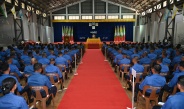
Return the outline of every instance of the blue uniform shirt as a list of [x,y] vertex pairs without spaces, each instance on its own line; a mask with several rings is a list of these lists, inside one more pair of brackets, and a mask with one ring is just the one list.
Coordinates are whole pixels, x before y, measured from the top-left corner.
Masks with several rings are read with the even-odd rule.
[[67,68],[68,66],[68,64],[66,59],[61,56],[55,59],[55,64],[58,65],[66,65]]
[[176,55],[172,61],[171,65],[173,65],[174,67],[174,65],[179,63],[181,60],[181,55],[177,56]]
[[131,57],[132,60],[135,56],[136,57],[140,58],[140,55],[138,54],[132,54]]
[[[124,59],[120,60],[118,64],[120,65],[123,64],[130,64],[130,60],[126,58],[122,58]],[[120,69],[124,70],[124,67],[123,67]]]
[[[149,86],[158,87],[163,87],[166,83],[165,77],[161,76],[158,74],[154,74],[150,76],[148,76],[146,77],[139,86],[139,89],[143,90],[144,86],[149,85]],[[151,93],[151,90],[147,90],[148,93]],[[158,89],[157,93],[159,91]]]
[[17,88],[19,92],[23,90],[22,86],[21,86],[16,77],[12,76],[8,74],[2,74],[0,77],[0,86],[2,86],[2,81],[7,78],[11,77],[15,79],[16,80]]
[[161,73],[168,73],[169,71],[169,67],[167,65],[161,64],[160,63],[161,67]]
[[40,58],[42,59],[38,60],[38,63],[41,63],[43,65],[48,65],[50,62],[50,60],[46,58]]
[[123,57],[122,54],[119,54],[115,56],[114,63],[117,63],[119,59],[120,60],[124,58]]
[[16,59],[12,59],[12,64],[17,66],[17,68],[20,68],[20,64],[19,63]]
[[28,78],[28,85],[31,86],[46,86],[50,89],[52,86],[51,82],[50,81],[47,76],[41,74],[36,72],[35,72],[30,76]]
[[137,73],[143,73],[144,71],[144,67],[141,65],[137,63],[133,65],[130,69],[130,73],[132,73],[132,67],[136,72]]
[[46,66],[45,71],[47,73],[58,73],[60,78],[62,77],[62,73],[61,73],[59,68],[58,67],[53,65],[54,64],[49,64],[51,65]]
[[143,64],[150,64],[151,63],[151,59],[147,57],[143,57],[145,58],[140,59],[139,63],[142,65]]
[[50,55],[47,57],[49,60],[53,58],[56,59],[56,56],[51,54],[52,55]]
[[38,60],[42,59],[42,56],[36,54],[35,56],[34,54],[34,59],[35,57],[37,61]]
[[11,72],[17,73],[20,78],[22,75],[19,70],[15,65],[11,64],[9,64],[10,69],[10,73]]
[[184,92],[179,92],[174,95],[170,96],[169,97],[165,103],[162,107],[161,109],[183,109],[184,99]]
[[169,58],[163,58],[162,64],[163,63],[165,65],[170,65],[171,61]]
[[24,98],[20,96],[18,96],[10,92],[10,93],[5,95],[1,97],[0,98],[0,109],[29,109],[29,108]]
[[157,57],[157,55],[153,53],[149,53],[151,54],[148,54],[148,58],[152,59],[150,60],[155,60]]
[[183,72],[177,73],[176,73],[169,83],[168,85],[169,87],[173,87],[177,84],[178,78],[179,77],[183,75],[184,75],[184,71]]
[[30,74],[34,73],[33,65],[29,65],[24,68],[24,73],[26,74]]

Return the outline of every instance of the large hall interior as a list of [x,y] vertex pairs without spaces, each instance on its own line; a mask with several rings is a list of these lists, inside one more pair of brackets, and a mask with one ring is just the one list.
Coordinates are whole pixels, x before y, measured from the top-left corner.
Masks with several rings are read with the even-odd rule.
[[184,0],[0,0],[0,109],[183,109],[184,99]]

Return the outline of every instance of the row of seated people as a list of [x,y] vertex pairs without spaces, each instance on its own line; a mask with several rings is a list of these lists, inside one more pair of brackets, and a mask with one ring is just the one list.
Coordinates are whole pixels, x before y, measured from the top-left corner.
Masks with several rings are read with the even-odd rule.
[[[129,88],[127,89],[131,90],[132,88],[132,69],[136,70],[136,75],[140,75],[139,76],[135,78],[139,80],[137,82],[136,80],[135,90],[135,94],[134,101],[137,101],[137,97],[141,94],[138,92],[143,93],[143,91],[144,87],[148,86],[153,87],[157,89],[158,88],[159,89],[155,91],[158,96],[158,100],[157,98],[156,103],[159,101],[163,101],[163,91],[167,92],[172,93],[177,84],[178,80],[180,76],[184,75],[183,70],[184,72],[184,56],[182,55],[182,51],[179,45],[178,47],[177,45],[176,50],[169,47],[171,46],[163,47],[163,45],[158,44],[154,43],[156,44],[126,44],[116,45],[112,44],[108,45],[104,44],[102,49],[104,53],[107,52],[107,56],[112,63],[112,66],[115,67],[115,72],[121,72],[120,76],[126,80],[127,84],[129,84]],[[162,108],[165,109],[181,109],[181,104],[183,103],[184,98],[179,100],[177,104],[171,103],[171,104],[166,103]],[[149,96],[150,95],[152,91],[149,89],[150,90],[146,90],[146,94],[144,91],[145,96]],[[146,105],[146,109],[148,109],[149,103],[148,105],[149,101]],[[161,50],[161,52],[159,53],[154,51],[158,51]],[[148,67],[150,68],[145,68]]]
[[[17,103],[12,99],[13,100],[7,100],[9,97],[13,96],[16,100],[16,95],[12,94],[14,93],[14,88],[12,85],[8,87],[7,88],[3,86],[3,81],[7,78],[12,78],[16,81],[15,92],[19,95],[23,95],[26,91],[29,100],[28,104],[29,103],[33,102],[32,96],[36,97],[37,92],[35,91],[31,91],[32,87],[36,86],[40,86],[40,91],[42,98],[47,98],[48,94],[51,95],[47,100],[46,104],[50,104],[51,100],[55,96],[57,91],[57,87],[53,85],[56,83],[60,83],[61,85],[60,89],[63,89],[64,76],[63,73],[71,72],[72,70],[72,64],[74,60],[74,56],[76,56],[78,61],[80,53],[78,49],[73,49],[69,52],[67,52],[63,51],[65,55],[69,55],[64,57],[63,53],[59,50],[58,55],[52,54],[53,50],[49,50],[52,55],[47,56],[47,55],[44,51],[42,55],[43,57],[37,61],[37,59],[33,57],[31,57],[30,63],[32,64],[25,65],[24,72],[20,72],[16,65],[14,64],[13,63],[13,59],[17,59],[12,57],[13,56],[18,53],[11,53],[12,51],[10,52],[10,56],[5,58],[4,62],[2,64],[0,69],[2,74],[0,77],[0,86],[2,90],[0,90],[0,91],[4,96],[0,98],[0,108],[2,109],[7,108],[11,109],[11,107],[17,107],[22,109],[26,109],[25,105],[21,105],[19,104],[24,103],[24,101]],[[26,82],[25,86],[21,86],[20,81],[20,79],[26,79],[25,83]],[[43,105],[42,109],[45,109],[45,105]],[[46,85],[46,89],[42,88]],[[19,57],[21,57],[26,54],[24,54]],[[21,63],[22,59],[21,61],[16,60]],[[52,77],[54,81],[53,83],[52,81]],[[54,74],[50,75],[48,75],[52,73]],[[10,79],[8,79],[12,81],[14,80]],[[18,97],[17,97],[18,100],[20,98]],[[70,55],[67,54],[70,53]],[[70,61],[71,58],[71,63]]]

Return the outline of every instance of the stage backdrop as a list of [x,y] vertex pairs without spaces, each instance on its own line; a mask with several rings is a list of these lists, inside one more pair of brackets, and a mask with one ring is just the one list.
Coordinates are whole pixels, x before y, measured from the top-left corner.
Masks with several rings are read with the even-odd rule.
[[89,36],[91,39],[92,35],[91,32],[97,32],[96,37],[100,37],[101,41],[114,41],[114,38],[115,26],[121,26],[125,25],[126,31],[126,41],[133,41],[133,22],[121,22],[123,23],[117,22],[119,23],[111,22],[99,22],[97,27],[96,25],[94,30],[92,27],[88,25],[90,24],[88,23],[79,23],[81,22],[73,23],[69,23],[55,22],[54,24],[53,22],[54,32],[54,41],[57,42],[61,42],[62,40],[62,26],[69,26],[73,27],[73,31],[74,41],[77,42],[85,42]]

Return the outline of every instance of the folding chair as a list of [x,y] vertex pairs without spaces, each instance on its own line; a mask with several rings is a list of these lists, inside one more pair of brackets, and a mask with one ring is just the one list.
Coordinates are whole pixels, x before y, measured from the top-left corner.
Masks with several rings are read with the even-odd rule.
[[[128,74],[129,72],[130,64],[121,64],[120,66],[120,74],[122,74],[122,81],[124,81],[124,74]],[[123,67],[124,67],[124,71],[121,70],[122,68]]]
[[18,81],[19,83],[20,81],[20,79],[17,73],[13,72],[10,72],[10,75],[16,77]]
[[[36,106],[36,101],[41,101],[42,103],[42,109],[46,109],[46,101],[51,95],[52,97],[52,101],[54,106],[54,95],[53,94],[49,94],[48,89],[46,86],[33,86],[31,87],[30,87],[32,91],[35,91],[36,95],[35,97],[34,95],[34,109]],[[44,98],[42,98],[42,96],[40,92],[42,90],[44,90],[45,91],[47,96]]]
[[43,72],[41,73],[45,74],[45,69],[47,65],[42,65]]
[[[154,103],[157,104],[158,104],[158,100],[159,94],[156,93],[157,90],[161,89],[161,87],[155,87],[146,85],[145,87],[144,85],[143,92],[139,91],[137,97],[137,107],[139,104],[139,98],[141,97],[145,99],[146,101],[146,105],[145,109],[149,109],[149,105],[151,100],[156,102]],[[151,91],[150,96],[146,96],[145,94],[148,89],[152,90]]]
[[166,91],[164,91],[162,99],[163,102],[166,102],[166,97],[170,95],[175,95],[177,91],[178,87],[177,89],[177,85],[175,85],[173,90],[172,93],[170,93]]
[[[66,66],[61,64],[57,65],[57,66],[60,70],[62,73],[64,81],[65,81],[66,78],[67,80],[68,74],[66,70]],[[62,70],[64,67],[64,71]]]

